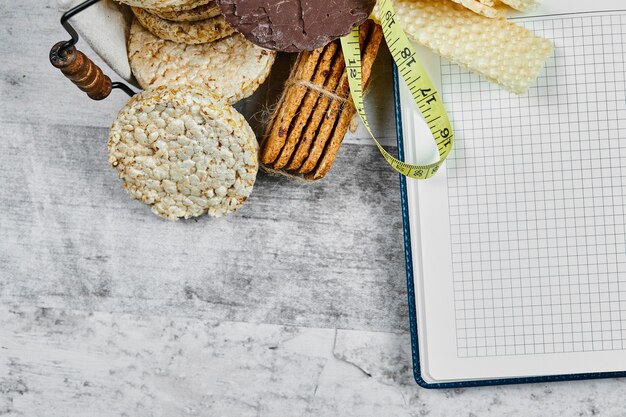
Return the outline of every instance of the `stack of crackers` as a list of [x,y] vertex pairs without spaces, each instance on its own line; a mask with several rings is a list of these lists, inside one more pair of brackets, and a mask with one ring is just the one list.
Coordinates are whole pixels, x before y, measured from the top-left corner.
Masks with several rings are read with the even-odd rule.
[[[267,171],[299,176],[309,180],[317,180],[323,178],[329,171],[356,112],[355,108],[349,96],[348,78],[343,55],[339,41],[334,41],[324,47],[313,51],[300,53],[261,145],[261,162]],[[370,78],[373,64],[376,58],[383,35],[381,27],[369,19],[361,26],[360,33],[362,56],[362,77],[365,89]]]
[[[251,193],[260,163],[266,171],[311,181],[324,178],[334,163],[344,138],[357,112],[351,99],[347,72],[340,41],[336,40],[318,49],[299,53],[260,144],[248,123],[231,105],[251,95],[268,77],[277,53],[254,44],[229,26],[221,12],[224,0],[119,0],[131,6],[135,19],[131,28],[128,49],[130,66],[138,83],[145,91],[135,96],[119,114],[109,136],[109,160],[133,197],[151,206],[155,213],[171,220],[202,215],[220,216],[235,211]],[[520,95],[526,91],[553,50],[550,42],[505,19],[502,13],[508,8],[527,9],[535,6],[536,0],[393,0],[397,20],[414,41]],[[367,20],[360,28],[363,92],[367,87],[383,36],[382,28],[373,20]],[[295,5],[303,0],[280,0],[276,5]],[[254,7],[250,0],[236,0],[236,4]],[[250,31],[269,29],[261,24]]]
[[[163,4],[153,0],[123,0],[129,3],[136,18],[131,27],[128,49],[131,68],[138,83],[142,88],[147,89],[165,85],[188,85],[205,88],[231,104],[249,96],[263,83],[269,74],[275,59],[276,53],[255,45],[233,30],[224,19],[215,0],[187,0],[179,1],[163,7],[155,8],[155,4]],[[140,3],[145,7],[137,7]]]

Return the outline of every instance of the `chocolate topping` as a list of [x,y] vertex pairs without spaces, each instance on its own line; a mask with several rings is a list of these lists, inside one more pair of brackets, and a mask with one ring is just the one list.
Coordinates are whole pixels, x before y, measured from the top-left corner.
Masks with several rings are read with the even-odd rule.
[[364,22],[370,14],[377,0],[216,0],[220,7],[228,23],[235,29],[255,44],[270,49],[289,52],[295,52],[319,48],[340,37],[349,33],[352,28]]

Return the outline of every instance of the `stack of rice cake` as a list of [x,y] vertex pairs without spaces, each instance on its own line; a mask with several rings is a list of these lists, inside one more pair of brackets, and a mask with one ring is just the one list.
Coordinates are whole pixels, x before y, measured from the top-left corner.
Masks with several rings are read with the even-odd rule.
[[187,4],[183,3],[173,7],[132,7],[133,12],[142,25],[159,38],[181,43],[196,44],[213,42],[233,34],[234,30],[227,24],[214,0],[190,0]]
[[251,95],[265,80],[269,74],[275,59],[276,53],[255,45],[233,30],[225,20],[214,0],[179,0],[175,3],[164,0],[122,0],[130,5],[136,18],[131,27],[128,49],[131,69],[139,85],[145,89],[152,88],[163,85],[189,85],[208,89],[227,102],[233,104]]

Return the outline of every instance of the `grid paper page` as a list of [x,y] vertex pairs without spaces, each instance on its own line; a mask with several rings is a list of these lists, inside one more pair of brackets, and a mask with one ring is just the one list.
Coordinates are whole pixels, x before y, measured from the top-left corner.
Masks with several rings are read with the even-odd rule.
[[538,34],[554,40],[557,51],[527,96],[516,97],[452,64],[441,60],[443,98],[456,130],[456,148],[447,165],[458,357],[476,357],[626,349],[626,251],[625,228],[626,187],[626,90],[625,75],[626,11],[620,12],[543,17],[517,21]]

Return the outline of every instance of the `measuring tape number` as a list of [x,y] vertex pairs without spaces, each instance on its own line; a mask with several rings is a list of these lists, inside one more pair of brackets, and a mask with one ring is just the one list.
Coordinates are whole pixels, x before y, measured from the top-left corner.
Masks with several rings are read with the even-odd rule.
[[448,116],[438,93],[424,68],[417,58],[416,51],[403,30],[395,18],[396,15],[390,0],[380,0],[379,4],[380,18],[385,40],[402,77],[409,89],[413,100],[427,123],[437,145],[440,159],[434,163],[426,165],[413,165],[402,162],[389,154],[375,138],[369,125],[365,111],[362,88],[362,73],[361,52],[359,38],[359,28],[354,28],[352,32],[341,39],[346,64],[351,95],[356,109],[369,133],[387,162],[397,171],[405,176],[417,179],[427,179],[436,174],[453,147],[454,135]]

